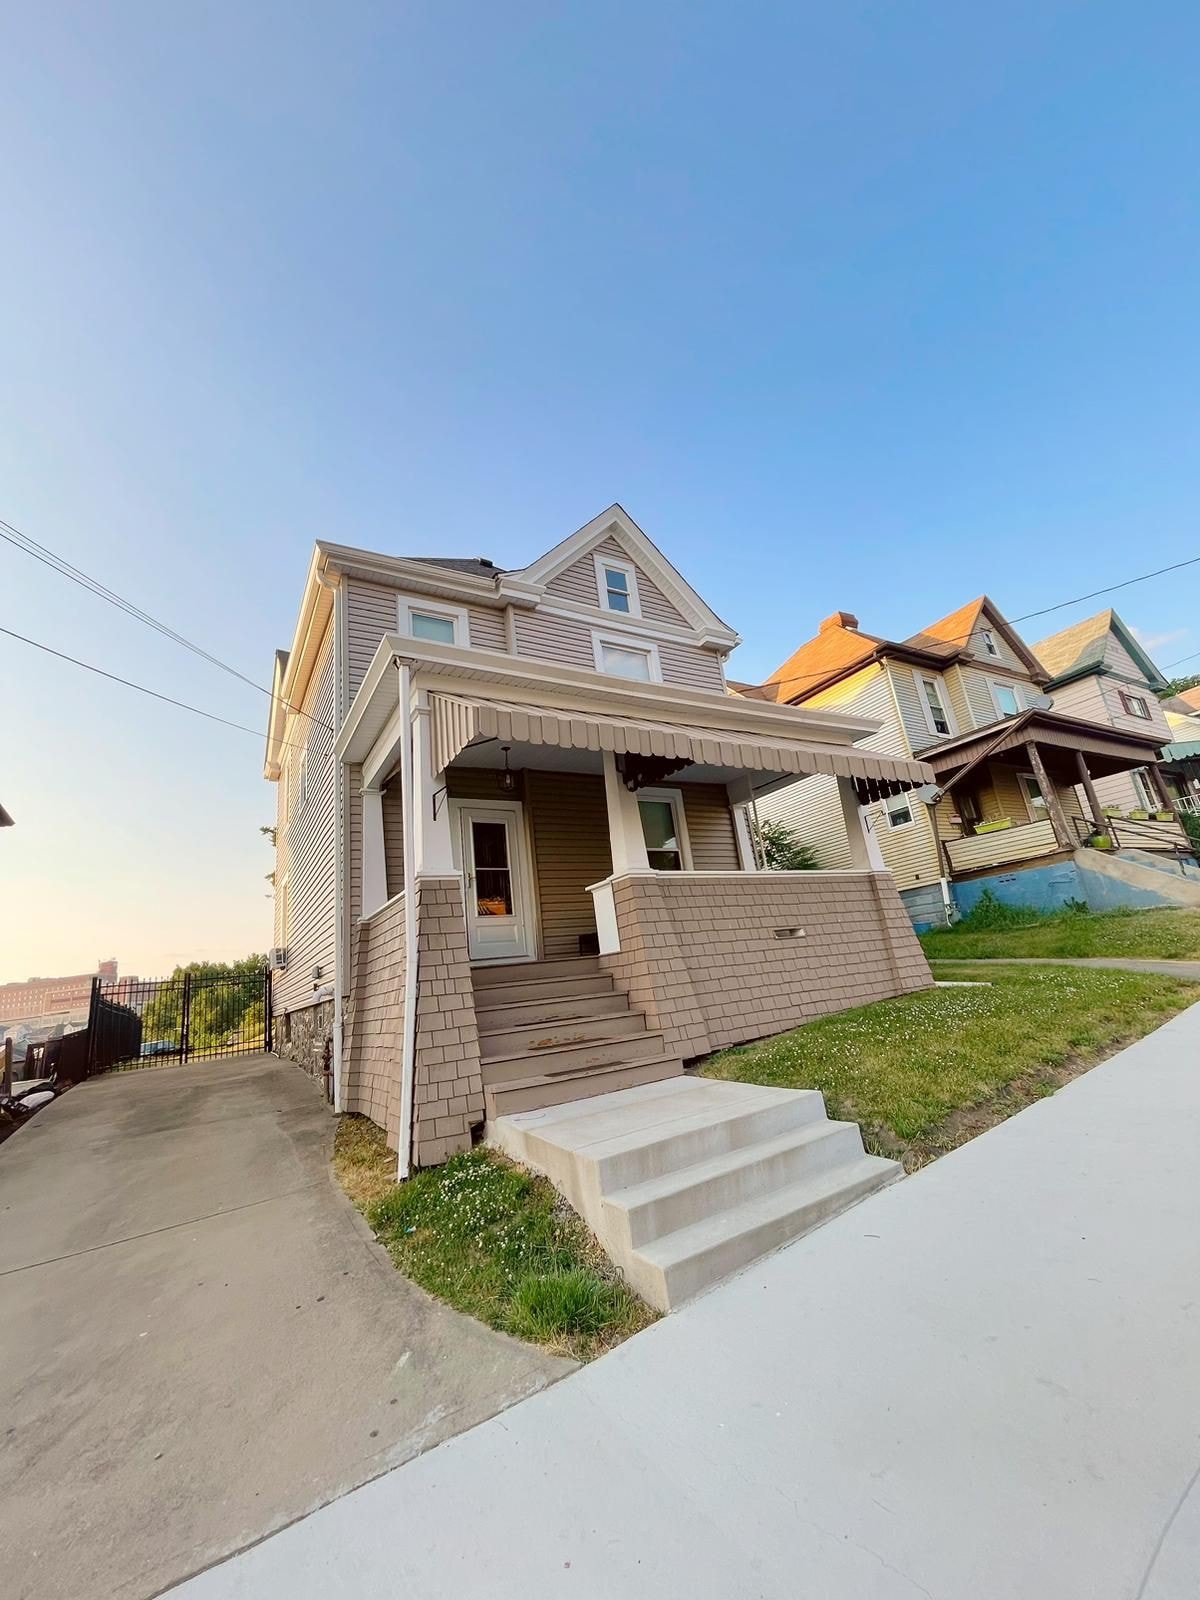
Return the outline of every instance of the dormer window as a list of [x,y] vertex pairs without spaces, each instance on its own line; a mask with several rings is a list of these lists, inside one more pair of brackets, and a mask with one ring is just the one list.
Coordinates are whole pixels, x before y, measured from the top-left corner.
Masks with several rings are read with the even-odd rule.
[[982,642],[985,653],[989,656],[997,659],[1001,656],[995,640],[993,630],[983,629],[981,633]]
[[602,557],[598,553],[595,559],[598,589],[601,609],[611,612],[632,616],[640,616],[640,610],[635,569],[632,563],[618,559]]

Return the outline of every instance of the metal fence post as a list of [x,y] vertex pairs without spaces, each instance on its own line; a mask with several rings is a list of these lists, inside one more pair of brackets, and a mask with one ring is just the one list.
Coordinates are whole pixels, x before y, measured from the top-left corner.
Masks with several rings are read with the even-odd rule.
[[180,1038],[180,1060],[182,1065],[187,1060],[189,1052],[189,1039],[191,1000],[192,996],[191,985],[191,972],[185,972],[183,978]]
[[5,1037],[4,1044],[3,1071],[2,1080],[0,1080],[0,1093],[5,1097],[11,1095],[13,1074],[13,1054],[14,1048],[12,1035]]
[[269,966],[264,969],[264,1052],[269,1054],[272,1050],[272,1034],[273,1030],[272,1015],[272,998],[271,994],[272,978],[271,970]]

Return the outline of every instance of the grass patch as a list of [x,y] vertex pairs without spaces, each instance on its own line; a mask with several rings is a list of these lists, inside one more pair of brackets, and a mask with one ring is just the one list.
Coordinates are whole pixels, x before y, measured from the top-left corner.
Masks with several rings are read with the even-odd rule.
[[973,959],[1021,956],[1040,957],[1129,957],[1151,959],[1200,960],[1200,912],[1183,909],[1121,910],[1098,914],[1068,910],[1050,915],[1017,908],[1004,908],[1008,914],[1002,926],[991,922],[981,925],[971,916],[952,929],[937,929],[921,935],[921,942],[929,959]]
[[[840,1013],[763,1042],[716,1054],[702,1068],[704,1076],[774,1086],[822,1090],[831,1117],[860,1122],[871,1149],[903,1159],[910,1169],[960,1144],[1074,1076],[1120,1046],[1145,1034],[1200,997],[1200,986],[1154,975],[1089,968],[988,968],[985,987],[938,989]],[[950,980],[979,980],[979,968],[938,964],[934,976]]]
[[499,1330],[583,1361],[592,1358],[654,1321],[655,1313],[630,1292],[587,1228],[547,1181],[482,1148],[455,1157],[443,1167],[418,1173],[401,1185],[394,1181],[396,1156],[386,1148],[384,1132],[364,1117],[341,1117],[335,1139],[334,1172],[402,1273],[441,1300]]

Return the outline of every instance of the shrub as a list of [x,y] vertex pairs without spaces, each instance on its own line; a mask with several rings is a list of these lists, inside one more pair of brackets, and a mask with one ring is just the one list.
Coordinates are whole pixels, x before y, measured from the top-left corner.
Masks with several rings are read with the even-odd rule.
[[1193,845],[1200,851],[1200,814],[1185,812],[1181,816],[1184,826]]
[[804,871],[819,870],[819,861],[813,848],[799,839],[795,831],[782,822],[770,820],[759,823],[756,830],[759,848],[770,871]]
[[1030,926],[1044,918],[1046,914],[1031,906],[1014,906],[1001,901],[991,889],[985,889],[969,914],[962,919],[958,927],[966,931],[1000,930]]

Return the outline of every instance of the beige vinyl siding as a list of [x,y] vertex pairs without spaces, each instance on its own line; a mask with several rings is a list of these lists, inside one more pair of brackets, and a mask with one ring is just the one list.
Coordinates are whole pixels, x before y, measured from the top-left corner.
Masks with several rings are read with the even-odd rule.
[[596,925],[589,886],[609,876],[612,870],[604,781],[600,775],[530,770],[524,775],[539,901],[543,954],[548,958],[578,954],[580,935],[594,933]]
[[[287,968],[273,980],[273,1011],[279,1015],[310,999],[313,989],[335,980],[335,764],[332,746],[335,715],[335,628],[331,611],[315,669],[298,712],[289,713],[284,730],[285,761],[279,787],[288,786],[286,809],[280,796],[280,815],[286,817],[277,836],[276,886],[287,880],[289,924],[286,936],[280,922],[280,897],[277,892],[275,942],[287,951]],[[300,807],[300,768],[306,759],[308,796]],[[322,977],[314,980],[312,973],[319,966]]]
[[664,682],[724,693],[724,686],[720,661],[714,652],[691,645],[661,639],[656,641]]
[[403,892],[404,884],[403,816],[401,786],[398,776],[382,790],[382,803],[387,894],[390,898]]
[[516,616],[516,643],[518,655],[578,667],[595,668],[591,626],[585,621],[536,611],[526,612],[517,611]]
[[[820,867],[827,870],[850,867],[850,851],[835,778],[816,774],[758,800],[759,818],[782,821],[814,850]],[[881,724],[879,732],[857,742],[859,747],[901,757],[913,753],[894,703],[887,667],[875,663],[863,671],[804,702],[807,709],[831,709],[876,720]],[[913,825],[892,830],[880,804],[868,808],[868,814],[887,867],[895,874],[898,889],[936,881],[940,875],[932,830],[926,808],[913,801]],[[910,697],[915,692],[909,675]]]
[[[957,668],[961,674],[971,714],[971,722],[960,725],[960,731],[967,731],[971,726],[980,727],[988,726],[1001,720],[992,695],[988,673],[971,667]],[[1026,709],[1042,691],[1031,679],[1012,677],[1004,673],[995,673],[994,678],[995,683],[1009,685],[1016,691],[1018,706]]]
[[387,633],[397,631],[398,621],[397,590],[352,579],[347,581],[348,698],[352,700],[358,689],[382,638]]
[[[1052,691],[1056,709],[1064,714],[1130,732],[1157,735],[1165,745],[1172,737],[1169,723],[1154,692],[1142,683],[1125,684],[1115,679],[1093,674],[1056,687]],[[1139,696],[1146,701],[1151,714],[1150,721],[1129,714],[1121,704],[1120,695],[1122,691]]]
[[964,732],[979,724],[971,705],[964,672],[961,666],[956,665],[946,671],[943,682],[949,699],[949,709],[959,732]]
[[503,610],[474,607],[468,613],[470,642],[471,647],[500,652],[507,652]]
[[[1143,807],[1143,802],[1136,789],[1131,772],[1124,772],[1095,780],[1095,788],[1102,807],[1116,808],[1124,812]],[[1090,816],[1086,803],[1086,798],[1081,792],[1077,798],[1077,804],[1083,815]],[[1153,791],[1153,783],[1148,777],[1147,782]]]
[[[965,646],[968,652],[986,668],[989,664],[1006,666],[1018,672],[1024,672],[1028,670],[1026,665],[1011,647],[1001,631],[995,624],[989,621],[986,615]],[[985,628],[991,631],[999,655],[993,656],[987,651],[982,638],[982,632]]]
[[596,555],[634,565],[641,615],[649,620],[680,626],[688,626],[687,620],[616,539],[610,536],[592,551],[553,577],[547,584],[547,594],[608,612],[599,591],[595,560]]
[[679,785],[683,798],[685,818],[691,850],[693,871],[736,871],[740,869],[732,812],[727,791],[721,784],[683,783]]
[[[920,671],[903,664],[888,663],[886,669],[890,677],[908,742],[913,753],[946,737],[931,730],[924,708],[923,690],[919,686]],[[925,674],[940,682],[940,675],[934,672]],[[817,705],[817,700],[805,702],[810,706]],[[943,688],[943,706],[948,698]]]

